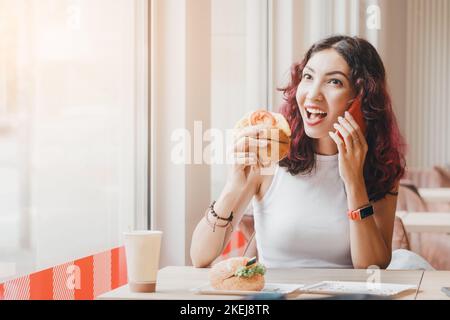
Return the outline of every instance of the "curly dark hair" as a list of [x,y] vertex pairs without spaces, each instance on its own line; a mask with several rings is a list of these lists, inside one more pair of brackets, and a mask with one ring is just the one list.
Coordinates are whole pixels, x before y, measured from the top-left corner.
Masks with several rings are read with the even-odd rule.
[[364,178],[370,202],[382,199],[388,194],[397,195],[393,190],[405,171],[406,163],[405,157],[406,151],[406,145],[398,127],[396,118],[392,108],[391,99],[387,89],[385,68],[377,51],[367,40],[357,37],[335,35],[324,39],[316,43],[309,49],[301,62],[293,64],[291,68],[291,79],[289,85],[278,90],[283,91],[285,103],[280,107],[280,112],[285,116],[289,123],[292,131],[292,142],[290,151],[287,157],[280,162],[280,166],[285,168],[293,175],[310,173],[316,167],[313,139],[306,135],[296,97],[297,88],[301,81],[301,77],[304,68],[315,53],[328,49],[333,49],[345,59],[351,71],[350,81],[354,89],[362,98],[362,111],[367,127],[365,135],[368,145],[368,150],[364,166]]

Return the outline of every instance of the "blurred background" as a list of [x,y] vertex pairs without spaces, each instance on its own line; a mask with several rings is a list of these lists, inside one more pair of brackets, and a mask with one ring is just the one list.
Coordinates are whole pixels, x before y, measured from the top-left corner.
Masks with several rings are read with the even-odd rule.
[[[405,188],[414,193],[402,192],[399,211],[450,213],[450,198],[427,201],[419,188],[445,189],[450,187],[450,96],[450,0],[103,0],[0,0],[0,281],[122,245],[122,231],[150,228],[164,230],[164,237],[161,266],[190,264],[189,249],[192,232],[211,200],[218,197],[226,177],[226,165],[218,163],[210,165],[199,161],[182,165],[171,162],[174,130],[184,128],[193,135],[189,148],[202,150],[214,140],[202,133],[211,128],[226,131],[247,111],[263,108],[276,111],[282,102],[282,96],[276,89],[288,83],[290,64],[299,60],[314,42],[332,34],[358,35],[367,39],[377,48],[386,66],[389,86],[397,119],[409,146],[407,175],[404,180]],[[436,255],[450,255],[448,229],[441,228],[439,233],[410,231],[406,225],[405,234],[409,248],[429,257],[436,268],[450,268],[449,261],[434,261]],[[202,122],[201,131],[195,132],[194,121]],[[417,199],[423,207],[413,205]]]

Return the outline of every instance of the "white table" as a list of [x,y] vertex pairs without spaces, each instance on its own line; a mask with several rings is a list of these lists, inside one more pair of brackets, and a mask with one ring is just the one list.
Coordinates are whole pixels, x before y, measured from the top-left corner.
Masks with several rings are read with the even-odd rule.
[[419,191],[420,194],[425,201],[429,203],[450,203],[450,188],[420,188]]
[[396,213],[402,220],[406,230],[409,232],[423,232],[446,233],[450,233],[450,212],[409,212],[401,211]]
[[419,293],[416,297],[416,300],[450,300],[449,296],[442,292],[442,287],[450,287],[450,271],[425,271],[420,284]]
[[[208,275],[209,269],[199,269],[191,267],[179,267],[171,266],[160,270],[158,273],[157,288],[155,293],[134,293],[130,292],[128,285],[116,289],[100,296],[96,299],[103,300],[217,300],[233,300],[242,299],[242,296],[224,295],[202,295],[193,293],[191,289],[201,286],[208,282]],[[269,269],[266,275],[266,282],[303,284],[307,285],[327,280],[332,281],[367,281],[373,273],[363,269]],[[407,300],[414,300],[421,296],[420,284],[424,275],[424,270],[380,270],[379,281],[382,283],[392,283],[417,285],[418,290],[409,290],[393,298]],[[447,299],[446,295],[440,293],[441,286],[450,286],[450,279],[446,278],[448,274],[437,274],[433,271],[428,283],[427,288],[426,295],[422,298],[426,299],[428,295],[434,298]],[[297,292],[292,293],[288,299],[309,299],[323,297],[327,295],[321,295]]]

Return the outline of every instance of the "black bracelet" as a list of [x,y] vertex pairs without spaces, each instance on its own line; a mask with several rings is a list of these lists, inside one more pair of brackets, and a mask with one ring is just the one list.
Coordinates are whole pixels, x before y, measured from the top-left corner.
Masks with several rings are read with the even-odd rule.
[[233,218],[233,212],[231,212],[231,216],[230,214],[229,218],[223,218],[218,215],[215,211],[214,208],[215,203],[216,205],[216,201],[213,201],[209,208],[210,208],[210,212],[214,218],[218,219],[219,220],[230,222],[232,222]]

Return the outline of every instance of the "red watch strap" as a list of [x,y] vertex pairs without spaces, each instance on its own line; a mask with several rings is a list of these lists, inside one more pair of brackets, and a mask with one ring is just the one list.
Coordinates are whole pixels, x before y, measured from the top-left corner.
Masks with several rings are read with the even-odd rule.
[[373,206],[370,204],[363,207],[352,211],[353,210],[349,210],[348,212],[348,216],[350,220],[353,220],[358,221],[368,217],[372,215],[373,213]]
[[348,218],[351,220],[361,220],[360,212],[359,209],[353,211],[349,210],[348,213]]

